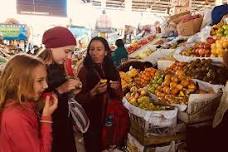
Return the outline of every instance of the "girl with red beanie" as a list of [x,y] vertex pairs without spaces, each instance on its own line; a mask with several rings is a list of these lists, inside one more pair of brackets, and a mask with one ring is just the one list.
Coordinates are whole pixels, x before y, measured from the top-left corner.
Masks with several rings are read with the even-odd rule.
[[69,94],[72,93],[72,90],[80,91],[81,83],[78,79],[72,79],[74,78],[67,79],[66,76],[67,76],[64,67],[64,63],[76,45],[76,41],[73,35],[67,28],[58,26],[50,29],[46,31],[43,35],[42,42],[45,46],[45,50],[42,51],[38,56],[43,59],[47,67],[48,74],[47,78],[48,82],[48,87],[47,91],[53,91],[58,95],[59,105],[57,109],[53,114],[53,137],[52,152],[76,152],[76,148],[75,144],[73,126],[73,121],[69,113],[68,102]]

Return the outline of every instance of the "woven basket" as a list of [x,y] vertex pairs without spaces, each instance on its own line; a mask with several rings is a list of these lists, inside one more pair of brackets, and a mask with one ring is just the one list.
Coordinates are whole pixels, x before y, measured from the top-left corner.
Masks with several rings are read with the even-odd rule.
[[121,64],[117,69],[120,71],[126,72],[129,71],[130,66],[132,66],[132,67],[140,70],[141,71],[145,69],[145,68],[152,67],[156,68],[154,65],[149,62],[143,62],[135,60],[131,60],[127,61]]

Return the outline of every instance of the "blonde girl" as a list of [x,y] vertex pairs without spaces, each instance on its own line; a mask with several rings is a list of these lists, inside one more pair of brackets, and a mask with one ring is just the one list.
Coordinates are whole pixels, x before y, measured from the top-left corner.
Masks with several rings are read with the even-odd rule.
[[18,55],[9,60],[1,76],[0,83],[0,152],[51,152],[52,132],[52,127],[51,129],[52,120],[51,116],[57,107],[57,98],[53,95],[47,96],[44,101],[45,101],[45,105],[40,120],[38,114],[37,107],[37,103],[43,92],[47,87],[46,77],[47,75],[46,69],[43,62],[31,56],[27,55]]

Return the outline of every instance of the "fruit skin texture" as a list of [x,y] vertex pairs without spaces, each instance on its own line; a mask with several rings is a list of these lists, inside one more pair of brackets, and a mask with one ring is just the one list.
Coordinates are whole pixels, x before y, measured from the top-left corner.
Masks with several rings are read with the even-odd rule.
[[47,97],[48,95],[50,97],[50,101],[54,100],[54,96],[53,98],[54,94],[51,92],[46,92],[42,94],[41,97],[43,100],[43,101],[47,101],[45,100]]

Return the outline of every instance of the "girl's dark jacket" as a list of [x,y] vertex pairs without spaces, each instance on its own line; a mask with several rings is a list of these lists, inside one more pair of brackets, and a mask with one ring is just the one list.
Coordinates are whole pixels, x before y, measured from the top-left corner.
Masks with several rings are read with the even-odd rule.
[[[68,116],[68,99],[69,93],[66,93],[62,94],[58,94],[58,107],[55,111],[52,116],[53,122],[52,129],[53,127],[53,136],[52,151],[55,152],[76,152],[76,148],[74,138],[73,126],[72,122],[72,118]],[[64,67],[63,65],[53,64],[47,66],[48,76],[48,87],[47,91],[52,91],[54,90],[68,80],[66,78]]]

